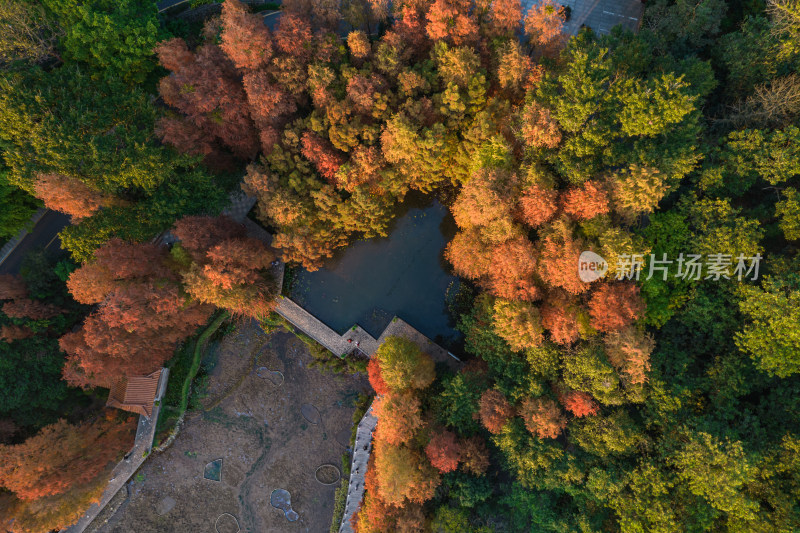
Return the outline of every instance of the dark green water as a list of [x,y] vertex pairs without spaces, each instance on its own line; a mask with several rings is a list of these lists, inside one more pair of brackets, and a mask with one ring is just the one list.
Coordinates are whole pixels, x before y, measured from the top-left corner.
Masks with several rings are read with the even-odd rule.
[[394,316],[398,316],[433,340],[443,342],[456,339],[459,335],[448,322],[445,297],[449,285],[458,281],[449,272],[442,254],[445,246],[455,232],[455,225],[447,209],[436,200],[424,206],[410,208],[396,220],[389,237],[355,242],[336,256],[323,268],[315,272],[299,271],[290,294],[291,298],[327,325],[342,334],[356,323],[377,338]]

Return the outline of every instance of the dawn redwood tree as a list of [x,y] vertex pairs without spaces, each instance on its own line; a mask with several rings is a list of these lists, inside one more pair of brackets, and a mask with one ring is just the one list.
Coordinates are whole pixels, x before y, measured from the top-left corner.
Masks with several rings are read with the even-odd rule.
[[434,0],[426,16],[427,21],[426,30],[430,38],[435,41],[440,40],[448,41],[457,46],[474,43],[478,38],[478,25],[471,12],[471,0]]
[[382,395],[387,394],[390,390],[388,386],[381,376],[380,363],[376,358],[372,357],[369,361],[367,367],[368,377],[370,384],[377,395]]
[[647,373],[650,369],[650,356],[655,346],[655,342],[651,336],[634,327],[630,326],[606,335],[604,339],[606,355],[611,363],[621,374],[626,382],[633,384],[644,384],[647,380]]
[[617,282],[618,283],[605,283],[596,288],[592,293],[589,300],[589,311],[592,327],[602,332],[610,332],[619,330],[635,321],[643,316],[645,306],[639,294],[639,289],[633,284]]
[[522,15],[522,6],[520,0],[494,0],[491,3],[488,28],[492,35],[503,37],[514,37],[521,27]]
[[479,230],[475,228],[467,231],[459,231],[448,244],[445,250],[445,256],[452,266],[456,274],[471,279],[478,279],[488,275],[492,261],[492,250],[481,239]]
[[443,431],[434,433],[425,448],[425,452],[430,461],[433,466],[443,473],[455,471],[460,461],[461,447],[457,439],[455,434],[444,429]]
[[305,131],[301,138],[302,153],[304,157],[313,163],[321,175],[330,182],[335,182],[337,172],[345,161],[344,155],[340,153],[332,146],[318,135],[309,131]]
[[542,326],[547,330],[553,342],[563,345],[569,345],[577,341],[580,335],[580,329],[577,306],[572,302],[565,292],[561,291],[554,291],[548,294],[544,302],[540,308],[541,322]]
[[542,397],[536,398],[528,398],[523,401],[519,411],[527,429],[534,435],[542,439],[547,438],[556,438],[567,425],[567,420],[557,403],[553,400]]
[[185,218],[177,222],[174,228],[174,234],[182,239],[179,250],[185,250],[193,260],[183,274],[183,283],[187,292],[199,302],[223,308],[238,316],[248,316],[256,318],[267,315],[274,306],[274,297],[278,290],[274,278],[268,269],[275,256],[272,250],[262,241],[244,236],[244,228],[227,217],[196,217]]
[[422,503],[432,498],[441,480],[438,471],[432,466],[423,452],[406,446],[395,446],[379,439],[375,444],[375,464],[378,480],[378,494],[387,504],[402,507],[406,499],[411,502]]
[[208,320],[213,308],[195,303],[188,303],[176,285],[157,286],[153,281],[118,287],[110,293],[95,311],[87,317],[81,329],[62,336],[59,343],[68,356],[64,369],[64,377],[71,385],[85,387],[96,386],[109,387],[122,376],[147,374],[156,370],[173,355],[176,344],[187,337]]
[[42,320],[52,318],[64,312],[63,310],[54,305],[45,303],[41,301],[25,298],[20,298],[6,303],[2,305],[2,312],[9,317],[20,319],[26,318],[32,320]]
[[226,240],[245,238],[246,233],[244,226],[225,216],[216,217],[202,216],[188,216],[178,220],[172,228],[172,232],[180,241],[181,247],[188,252],[197,261],[201,261],[212,247]]
[[395,446],[409,441],[423,424],[420,400],[413,392],[391,392],[376,399],[373,406],[373,412],[378,420],[379,432],[377,438]]
[[578,260],[581,253],[585,248],[580,241],[574,238],[571,233],[571,226],[560,224],[551,232],[539,241],[539,250],[538,263],[536,272],[544,282],[554,288],[559,288],[574,296],[589,290],[590,284],[582,281],[578,275]]
[[383,342],[373,357],[379,360],[381,375],[391,391],[401,391],[411,389],[423,389],[429,386],[435,379],[434,363],[430,356],[422,351],[413,341],[401,337],[391,336]]
[[488,389],[482,395],[479,402],[479,417],[481,422],[488,431],[494,434],[499,434],[506,423],[514,414],[514,409],[508,402],[505,397],[500,391],[493,389]]
[[558,395],[559,400],[565,408],[568,411],[576,417],[593,416],[599,413],[599,406],[589,393],[581,391],[569,390]]
[[73,487],[90,482],[130,446],[135,425],[133,417],[122,423],[115,419],[101,417],[92,421],[75,426],[63,420],[44,427],[35,435],[17,445],[0,445],[0,485],[11,491],[20,499],[31,500],[67,492]]
[[18,276],[11,274],[0,274],[0,300],[10,300],[27,297],[27,289],[24,280]]
[[0,326],[0,340],[10,343],[16,340],[20,340],[32,337],[34,336],[34,332],[26,326],[21,326],[10,324]]
[[33,184],[35,196],[42,200],[47,208],[67,214],[75,221],[93,215],[101,208],[120,203],[117,199],[110,195],[104,194],[92,188],[75,178],[53,173],[37,173]]
[[533,275],[536,270],[535,250],[531,242],[523,235],[495,246],[492,250],[492,262],[486,286],[490,293],[501,298],[533,301],[540,298],[540,288],[536,285]]
[[549,109],[534,101],[526,105],[523,109],[520,116],[521,122],[520,135],[524,142],[529,146],[533,148],[547,148],[552,149],[557,147],[561,141],[562,137],[558,122],[553,118]]
[[537,3],[530,8],[526,14],[524,22],[525,32],[532,42],[540,46],[544,47],[552,43],[562,36],[563,25],[565,21],[565,14],[563,8],[551,0],[544,0]]
[[220,47],[239,70],[252,70],[266,65],[272,56],[272,41],[270,33],[263,20],[260,16],[249,13],[247,6],[237,0],[224,0],[222,7],[221,22]]
[[564,212],[576,221],[587,220],[599,215],[605,214],[610,211],[609,203],[607,195],[601,183],[590,179],[579,187],[572,187],[561,193],[561,203]]
[[524,190],[518,201],[517,218],[525,224],[535,228],[550,221],[554,216],[558,210],[557,191],[538,185],[532,185]]

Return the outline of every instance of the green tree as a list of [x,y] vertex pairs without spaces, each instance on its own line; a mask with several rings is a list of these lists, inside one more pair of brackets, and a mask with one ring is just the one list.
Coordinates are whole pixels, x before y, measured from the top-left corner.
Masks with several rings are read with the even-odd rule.
[[145,0],[83,0],[44,0],[45,4],[65,28],[65,35],[61,43],[67,59],[87,64],[98,76],[121,79],[129,83],[141,83],[155,66],[154,46],[166,35],[161,29],[155,3]]
[[800,372],[800,284],[800,275],[790,274],[784,278],[768,277],[763,280],[760,287],[744,284],[740,289],[741,298],[739,308],[746,318],[745,326],[735,337],[737,346],[751,357],[759,368],[771,375],[786,377]]

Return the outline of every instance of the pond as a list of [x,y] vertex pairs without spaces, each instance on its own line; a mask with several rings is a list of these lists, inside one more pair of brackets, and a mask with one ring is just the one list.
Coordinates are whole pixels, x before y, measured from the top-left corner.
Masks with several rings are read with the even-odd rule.
[[438,202],[429,200],[423,206],[419,200],[411,207],[406,203],[405,210],[394,222],[388,237],[357,241],[338,253],[320,270],[313,272],[298,270],[289,296],[314,316],[341,334],[357,323],[376,339],[381,333],[396,315],[436,342],[445,345],[449,344],[460,336],[449,321],[445,298],[450,284],[455,288],[459,280],[450,274],[448,265],[443,257],[443,250],[456,231],[455,224],[446,207]]

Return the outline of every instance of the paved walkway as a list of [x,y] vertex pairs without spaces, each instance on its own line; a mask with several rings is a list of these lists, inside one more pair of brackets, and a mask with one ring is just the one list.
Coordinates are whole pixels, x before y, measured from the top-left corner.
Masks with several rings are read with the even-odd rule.
[[98,503],[93,503],[80,520],[63,532],[66,533],[82,533],[128,481],[144,462],[151,451],[157,422],[160,410],[161,399],[165,393],[170,369],[165,368],[162,373],[153,413],[151,419],[140,414],[134,445],[132,449],[126,456],[113,470],[107,487]]
[[356,436],[347,495],[345,510],[339,530],[340,533],[352,533],[353,531],[350,521],[352,517],[359,508],[364,492],[364,480],[372,445],[372,435],[377,424],[377,419],[372,412],[372,405],[358,424]]

